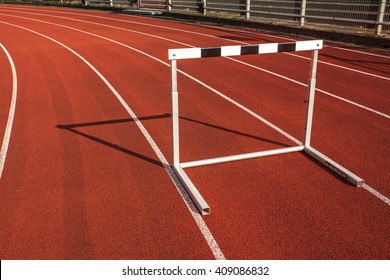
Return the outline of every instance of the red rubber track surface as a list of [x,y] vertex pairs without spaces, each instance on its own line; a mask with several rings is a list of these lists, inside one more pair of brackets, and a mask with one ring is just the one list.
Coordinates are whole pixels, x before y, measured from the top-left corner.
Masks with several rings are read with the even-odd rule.
[[[149,18],[99,12],[0,5],[0,42],[9,52],[15,64],[18,81],[18,94],[15,117],[0,185],[0,259],[211,259],[215,257],[193,214],[144,135],[109,88],[86,63],[69,50],[49,38],[56,40],[79,54],[104,76],[132,109],[166,158],[171,164],[171,86],[168,49],[195,46],[199,47],[293,41],[297,40],[258,33]],[[187,169],[187,173],[211,207],[211,215],[202,217],[226,259],[390,259],[389,165],[390,121],[390,55],[335,48],[326,44],[319,57],[312,146],[363,178],[367,184],[382,195],[374,195],[365,188],[357,188],[344,181],[304,154],[297,153]],[[307,83],[310,61],[310,52],[240,57],[178,61],[179,68],[261,116],[301,141],[305,116],[306,87],[298,83]],[[181,162],[296,145],[292,141],[193,80],[179,73]],[[0,106],[0,137],[4,135],[12,92],[12,73],[6,54],[0,50],[1,93]]]

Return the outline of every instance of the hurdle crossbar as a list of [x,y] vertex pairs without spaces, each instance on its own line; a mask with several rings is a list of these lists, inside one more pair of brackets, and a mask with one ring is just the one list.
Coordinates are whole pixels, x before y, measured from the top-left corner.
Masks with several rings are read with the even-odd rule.
[[[252,45],[245,45],[227,46],[207,48],[194,48],[168,49],[168,57],[171,62],[172,92],[172,137],[173,169],[194,202],[197,208],[202,215],[210,214],[210,207],[201,195],[184,170],[188,168],[221,163],[261,157],[276,155],[294,152],[304,152],[321,163],[341,177],[358,187],[363,185],[365,181],[359,177],[328,157],[311,147],[310,143],[313,117],[316,77],[318,57],[318,52],[323,46],[323,40],[312,40],[308,41],[303,41],[283,43],[275,43]],[[295,52],[298,51],[312,51],[311,63],[307,89],[307,99],[306,118],[304,132],[304,137],[302,145],[290,147],[250,153],[185,162],[180,163],[179,128],[179,107],[177,83],[177,60],[216,57],[239,56],[244,55],[265,54],[285,52]]]

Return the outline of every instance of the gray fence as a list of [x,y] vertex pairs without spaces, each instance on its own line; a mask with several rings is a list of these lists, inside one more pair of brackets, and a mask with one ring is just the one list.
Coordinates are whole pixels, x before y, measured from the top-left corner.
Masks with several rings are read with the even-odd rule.
[[333,0],[25,0],[0,0],[0,3],[11,2],[49,3],[61,3],[61,5],[73,4],[117,6],[124,6],[145,9],[156,9],[180,12],[181,11],[205,14],[217,14],[224,17],[236,17],[246,20],[265,20],[272,23],[280,21],[288,21],[289,25],[311,26],[325,24],[327,29],[338,28],[348,28],[355,32],[372,33],[379,35],[383,34],[385,35],[390,33],[390,0],[345,0],[341,1]]
[[207,14],[213,12],[227,12],[236,16],[248,19],[289,20],[301,26],[315,24],[327,24],[367,32],[372,32],[378,35],[384,33],[388,33],[390,29],[390,0],[344,0],[342,1],[330,0],[239,0],[169,0],[171,10],[184,10]]

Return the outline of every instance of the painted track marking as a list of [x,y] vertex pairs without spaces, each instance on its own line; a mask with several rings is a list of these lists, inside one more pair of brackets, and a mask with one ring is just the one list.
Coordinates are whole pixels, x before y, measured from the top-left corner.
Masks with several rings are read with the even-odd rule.
[[50,37],[25,27],[1,21],[0,22],[1,23],[22,29],[43,37],[65,48],[75,55],[91,68],[106,85],[111,91],[129,114],[136,124],[158,157],[164,168],[168,174],[186,205],[193,218],[198,226],[215,258],[219,260],[224,260],[225,257],[218,245],[211,232],[204,221],[201,215],[197,211],[195,206],[179,180],[172,169],[168,162],[155,142],[136,115],[122,97],[103,75],[89,62],[83,57],[71,48],[56,40]]
[[[84,13],[76,13],[60,11],[51,10],[39,8],[25,8],[27,7],[20,8],[16,8],[13,6],[7,6],[7,8],[15,10],[19,10],[42,11],[49,12],[53,13],[66,14],[77,16],[81,15],[82,16],[99,18],[108,20],[132,23],[141,25],[145,25],[158,28],[170,29],[176,31],[190,33],[202,36],[217,38],[223,40],[234,42],[243,43],[243,42],[236,40],[225,38],[221,38],[206,34],[187,30],[179,29],[157,25],[150,24],[131,21],[120,19],[115,19],[107,17],[100,16],[88,14],[86,13],[100,13],[105,16],[106,12],[98,11],[81,11]],[[327,47],[341,50],[347,52],[353,52],[371,56],[379,57],[387,59],[390,59],[389,56],[352,49],[345,48],[341,47],[331,46],[327,46]],[[247,33],[253,35],[260,35],[262,36],[291,41],[295,41],[295,39],[288,38],[283,36],[264,33],[255,32],[247,30],[237,30],[242,33]],[[230,32],[233,29],[220,26],[212,26],[213,28]],[[126,14],[125,16],[133,18],[145,18],[145,17],[134,15],[130,15]],[[196,26],[200,26],[210,28],[210,25],[196,23]],[[170,19],[171,22],[182,23],[182,21],[178,20],[174,20]],[[148,17],[149,20],[162,20],[151,17]],[[186,24],[194,26],[195,25],[186,21]]]
[[[241,41],[233,39],[217,37],[213,35],[206,34],[198,32],[181,29],[152,24],[126,20],[122,19],[105,17],[101,16],[86,14],[66,12],[60,11],[46,10],[30,8],[23,8],[24,10],[37,11],[42,11],[54,13],[64,14],[76,16],[82,16],[91,17],[108,20],[135,24],[170,30],[203,36],[242,44],[248,44],[248,43]],[[361,51],[352,49],[348,49],[334,46],[328,46],[326,47],[342,50],[348,52],[353,52],[362,54],[372,56],[378,57],[386,59],[390,59],[390,57],[383,55]],[[265,33],[260,34],[246,30],[237,30],[242,33],[246,33],[254,35],[259,35],[263,36],[291,41],[295,41],[297,40],[281,36],[273,35]],[[217,26],[219,27],[213,26],[213,28],[221,30],[230,32],[232,30],[224,27]],[[371,73],[356,70],[351,68],[345,67],[347,69],[351,71],[356,71],[363,74],[371,75]],[[133,15],[125,15],[132,18],[145,18],[139,16]],[[200,26],[208,28],[210,27],[209,25],[199,24],[197,22],[196,26]],[[283,53],[286,55],[291,55],[306,59],[305,57],[288,53]],[[21,9],[15,8],[14,9],[21,13],[28,13],[26,12],[20,12]],[[380,78],[389,79],[389,78],[381,76],[373,75]],[[175,20],[169,20],[177,23],[182,23],[182,22]],[[161,19],[149,18],[147,19],[154,20],[159,20]],[[40,14],[35,12],[31,14],[39,15]],[[194,24],[186,23],[186,24],[194,26]],[[47,14],[41,14],[47,16],[52,16]],[[103,14],[105,13],[99,12]],[[98,13],[98,11],[95,12]]]
[[[70,20],[103,26],[110,28],[131,32],[143,35],[157,38],[163,40],[172,42],[186,46],[191,47],[195,46],[181,42],[154,35],[147,33],[132,30],[124,28],[116,27],[104,24],[65,17],[36,13],[21,12],[17,11],[20,13],[49,16],[50,17],[62,18]],[[384,113],[348,99],[342,97],[331,93],[327,91],[316,88],[317,91],[334,98],[360,108],[379,115],[388,119],[390,119],[390,115]],[[231,58],[227,58],[234,62],[242,64],[255,69],[284,79],[300,85],[306,86],[306,84],[276,73],[254,65],[240,61],[240,60]],[[320,63],[361,74],[370,76],[390,81],[390,78],[346,67],[322,61],[318,61]],[[143,25],[164,28],[176,31],[187,32],[184,30],[160,26],[115,19],[111,19],[114,20],[135,23]],[[311,59],[300,55],[287,53],[283,53],[283,54],[301,58],[307,60]],[[189,33],[193,33],[197,35],[201,35],[216,38],[215,36],[200,33],[196,32],[188,31]],[[218,38],[243,44],[249,44],[240,41],[223,38]],[[105,19],[110,19],[108,18],[99,16],[85,15],[87,16]],[[72,13],[65,13],[74,15],[76,15]],[[49,22],[41,21],[47,23]]]
[[372,188],[366,184],[362,184],[364,185],[362,187],[383,201],[390,206],[390,199],[385,196],[379,192]]
[[[339,96],[323,90],[316,88],[316,92],[317,91],[329,96],[360,108],[371,112],[375,114],[379,115],[388,119],[390,119],[390,115],[388,115],[382,112],[375,110],[363,105],[358,103]],[[289,81],[297,84],[306,87],[307,85],[303,83],[287,77],[276,73],[265,69],[233,58],[227,57],[225,58],[228,59],[233,60],[239,63],[240,63],[258,70],[262,71]]]
[[[223,94],[219,91],[210,86],[187,73],[181,70],[177,71],[182,74],[196,82],[215,93],[226,100],[253,116],[257,119],[268,125],[279,132],[281,134],[288,138],[295,143],[299,145],[301,144],[301,142],[280,128],[265,119],[244,106]],[[45,21],[34,19],[16,16],[10,16],[13,17],[22,18],[43,23],[57,26],[65,28],[76,31],[109,41],[110,42],[117,44],[146,56],[170,68],[170,64],[163,61],[153,56],[135,48],[125,44],[106,37],[89,32],[71,27],[63,25]]]
[[[299,145],[301,144],[301,142],[278,127],[255,113],[249,109],[237,102],[223,94],[217,90],[208,85],[204,83],[192,76],[180,70],[177,71],[212,91],[226,100],[237,106],[264,123],[270,126],[289,139]],[[144,55],[169,67],[169,64],[153,56],[142,51],[117,41],[110,39],[106,37],[85,31],[71,27],[59,24],[28,18],[16,16],[10,16],[12,17],[23,18],[52,25],[58,26],[69,29],[73,30],[93,36],[115,43],[130,49]],[[370,187],[374,191],[368,191],[372,194],[376,196],[380,199],[386,203],[387,198],[378,192],[374,189]],[[304,84],[294,80],[272,72],[270,72],[281,77],[283,77],[296,83],[304,85]],[[333,95],[333,97],[340,99],[344,101],[343,98]],[[315,89],[321,92],[328,94],[332,96],[331,94],[317,89]],[[390,116],[384,114],[383,116],[390,119]],[[364,106],[356,103],[354,105]],[[255,67],[257,66],[250,65],[250,67]],[[269,72],[268,69],[264,71]],[[228,59],[234,59],[226,57]],[[244,62],[239,61],[243,64]],[[382,115],[383,113],[378,112]],[[167,171],[169,175],[171,174]]]
[[12,96],[11,100],[9,113],[5,131],[1,148],[0,155],[0,179],[1,179],[4,168],[6,158],[10,140],[12,129],[15,113],[16,108],[17,92],[17,77],[16,68],[14,64],[13,60],[11,56],[5,47],[0,43],[0,47],[5,53],[7,57],[10,64],[13,78],[12,91]]

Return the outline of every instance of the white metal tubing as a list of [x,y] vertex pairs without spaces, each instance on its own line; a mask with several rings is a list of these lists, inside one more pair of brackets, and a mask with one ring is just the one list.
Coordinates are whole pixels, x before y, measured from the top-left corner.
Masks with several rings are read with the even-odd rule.
[[182,163],[180,163],[180,167],[185,168],[195,167],[215,164],[241,160],[269,156],[288,153],[301,151],[305,148],[302,146],[295,146],[293,147],[283,148],[257,152],[241,154],[237,155],[228,156],[201,160]]
[[305,152],[315,159],[320,162],[334,172],[357,187],[359,187],[363,186],[364,182],[364,180],[345,168],[339,164],[313,148],[308,146],[307,145],[304,149],[304,153]]
[[197,208],[202,215],[206,215],[210,214],[210,208],[206,201],[203,198],[185,172],[180,166],[173,166],[173,168],[176,174],[177,175],[187,191],[194,203]]
[[314,50],[312,54],[312,57],[310,71],[310,75],[308,83],[307,103],[307,111],[305,127],[304,144],[304,146],[310,146],[311,134],[312,124],[314,105],[315,94],[316,78],[317,67],[318,55],[318,50]]
[[175,165],[179,164],[179,112],[177,82],[177,63],[176,59],[171,61],[172,83],[172,128],[173,158],[173,164]]

